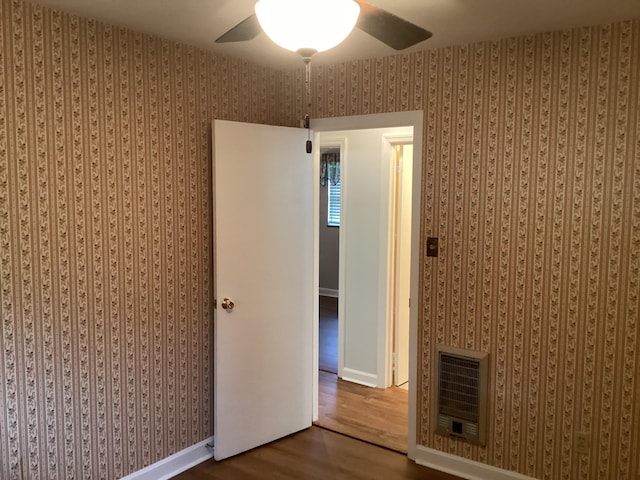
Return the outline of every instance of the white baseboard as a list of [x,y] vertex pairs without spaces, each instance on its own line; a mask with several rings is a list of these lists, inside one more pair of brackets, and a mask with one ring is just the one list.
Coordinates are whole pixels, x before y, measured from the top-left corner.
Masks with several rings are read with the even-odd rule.
[[415,462],[420,465],[469,480],[535,480],[534,478],[471,460],[422,446],[418,445],[416,449],[416,455]]
[[213,457],[215,451],[206,444],[213,445],[214,438],[213,436],[144,468],[127,476],[120,480],[167,480]]
[[323,287],[319,288],[319,295],[321,296],[325,296],[329,297],[338,298],[338,290],[336,289],[322,288]]
[[344,380],[363,385],[376,388],[377,386],[377,375],[372,374],[356,370],[345,367],[342,372],[341,378]]

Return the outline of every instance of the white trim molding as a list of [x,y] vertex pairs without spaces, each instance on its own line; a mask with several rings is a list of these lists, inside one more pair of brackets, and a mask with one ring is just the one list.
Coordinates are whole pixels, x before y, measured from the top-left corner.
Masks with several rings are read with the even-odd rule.
[[123,480],[167,480],[213,457],[214,453],[214,448],[206,446],[214,444],[214,437],[212,436],[204,440],[140,470],[120,479]]
[[339,297],[338,290],[339,289],[333,289],[320,287],[319,290],[319,295],[328,297],[337,298]]
[[433,449],[418,445],[416,449],[416,463],[423,466],[469,480],[535,480],[535,478],[506,470]]
[[[411,460],[416,457],[416,446],[417,404],[418,394],[417,390],[418,378],[418,330],[419,300],[422,294],[419,288],[419,275],[423,249],[420,240],[422,209],[422,175],[423,155],[424,113],[421,109],[416,111],[394,112],[365,115],[312,119],[310,125],[317,136],[321,132],[336,132],[359,129],[412,126],[414,134],[413,151],[411,261],[409,360],[408,456]],[[339,345],[339,372],[343,374],[344,364],[342,346]],[[339,290],[344,293],[344,274],[339,277]],[[343,307],[339,303],[339,315],[343,316]],[[340,255],[344,255],[344,249],[340,247]],[[343,235],[344,225],[339,233]],[[314,398],[314,405],[317,405],[317,398]],[[425,207],[430,210],[431,205]]]
[[370,387],[377,388],[378,384],[377,385],[378,379],[377,375],[352,369],[345,367],[343,370],[343,374],[341,378],[346,381],[348,381]]

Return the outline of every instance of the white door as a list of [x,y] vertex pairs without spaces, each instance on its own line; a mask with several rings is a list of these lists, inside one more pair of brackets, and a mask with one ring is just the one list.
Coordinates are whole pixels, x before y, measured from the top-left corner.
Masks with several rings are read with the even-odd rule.
[[[214,322],[214,415],[215,459],[220,460],[309,427],[312,415],[312,332],[314,283],[313,174],[312,156],[305,153],[307,130],[215,120],[213,125],[214,201],[214,287],[217,304]],[[223,309],[224,298],[234,302],[233,308]]]
[[398,176],[396,184],[398,188],[397,196],[396,241],[396,296],[396,327],[395,338],[396,342],[395,349],[396,357],[394,383],[397,387],[409,382],[409,335],[410,311],[409,307],[410,289],[411,249],[411,234],[413,147],[410,143],[400,147],[400,154],[399,163],[396,175]]

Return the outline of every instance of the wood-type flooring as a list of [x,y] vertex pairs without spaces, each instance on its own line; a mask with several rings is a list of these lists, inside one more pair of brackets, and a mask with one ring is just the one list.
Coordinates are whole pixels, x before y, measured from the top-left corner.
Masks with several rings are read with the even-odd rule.
[[315,424],[334,431],[406,454],[407,450],[408,416],[408,391],[401,388],[395,387],[384,389],[372,388],[341,380],[335,374],[319,371],[319,380],[318,420]]
[[408,393],[406,389],[393,387],[385,389],[372,388],[341,380],[337,378],[338,322],[337,298],[320,296],[319,301],[319,417],[316,424],[325,428],[401,452],[407,453],[408,411]]
[[336,374],[338,373],[338,299],[324,296],[319,296],[319,369],[323,371],[330,372]]
[[317,427],[312,427],[301,432],[234,457],[218,462],[211,459],[173,478],[179,480],[328,480],[460,480],[450,475],[417,465],[404,455]]

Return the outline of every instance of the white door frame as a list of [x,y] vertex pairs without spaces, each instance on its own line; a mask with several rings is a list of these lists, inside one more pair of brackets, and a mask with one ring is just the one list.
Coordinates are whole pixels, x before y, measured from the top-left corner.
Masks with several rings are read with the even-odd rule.
[[[314,132],[314,163],[317,173],[319,166],[319,132],[338,132],[344,130],[350,130],[414,126],[413,145],[412,211],[411,234],[411,278],[410,317],[409,366],[408,457],[415,460],[417,440],[416,436],[417,402],[418,308],[419,304],[420,236],[421,208],[422,193],[421,189],[423,152],[423,111],[410,111],[356,116],[313,119],[310,124]],[[313,421],[318,420],[318,316],[314,314],[313,365]],[[319,216],[319,189],[315,181],[314,186],[314,222],[318,226]],[[314,263],[318,266],[317,232]]]

